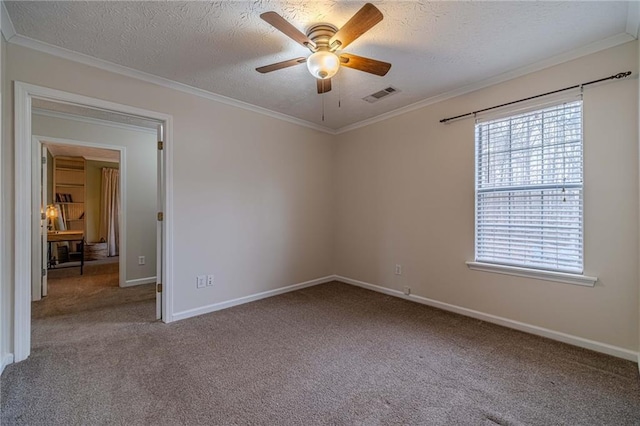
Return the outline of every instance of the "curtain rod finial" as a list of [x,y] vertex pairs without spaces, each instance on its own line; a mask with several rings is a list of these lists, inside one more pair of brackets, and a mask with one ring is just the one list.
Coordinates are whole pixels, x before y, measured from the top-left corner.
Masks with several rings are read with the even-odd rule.
[[614,76],[614,78],[619,79],[627,77],[631,75],[633,73],[630,71],[625,72],[619,73]]

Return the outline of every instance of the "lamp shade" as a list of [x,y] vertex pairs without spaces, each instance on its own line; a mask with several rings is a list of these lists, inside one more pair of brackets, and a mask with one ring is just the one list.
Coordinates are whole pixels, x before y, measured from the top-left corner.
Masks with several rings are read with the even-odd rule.
[[46,210],[46,217],[51,218],[56,218],[57,216],[57,210],[55,206],[53,205],[49,205]]
[[331,52],[327,51],[318,51],[309,56],[307,60],[307,65],[308,69],[313,76],[319,79],[327,79],[333,77],[339,69],[340,63],[338,56]]

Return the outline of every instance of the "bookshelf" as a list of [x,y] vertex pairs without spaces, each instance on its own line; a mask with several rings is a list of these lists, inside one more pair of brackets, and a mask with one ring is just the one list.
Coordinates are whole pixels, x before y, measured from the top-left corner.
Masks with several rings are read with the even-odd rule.
[[85,202],[86,198],[85,179],[85,159],[82,157],[71,157],[55,156],[53,160],[54,174],[53,172],[54,203],[59,204],[66,230],[73,231],[81,231],[85,234]]

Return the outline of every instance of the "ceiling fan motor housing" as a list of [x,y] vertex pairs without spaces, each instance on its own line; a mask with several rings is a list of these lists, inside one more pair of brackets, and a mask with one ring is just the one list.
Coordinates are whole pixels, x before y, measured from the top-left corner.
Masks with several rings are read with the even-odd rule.
[[330,41],[331,37],[339,30],[334,25],[326,23],[318,23],[320,24],[315,24],[309,27],[307,31],[307,37],[315,43],[316,47],[316,51],[327,51],[331,50]]

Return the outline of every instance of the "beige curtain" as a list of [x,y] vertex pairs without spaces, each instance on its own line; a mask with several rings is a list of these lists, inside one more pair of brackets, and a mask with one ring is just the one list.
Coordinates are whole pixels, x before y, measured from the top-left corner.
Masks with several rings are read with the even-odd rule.
[[119,177],[119,170],[110,168],[102,168],[102,187],[100,225],[100,237],[104,239],[107,243],[108,249],[108,256],[117,256],[119,253],[119,222],[120,200]]

